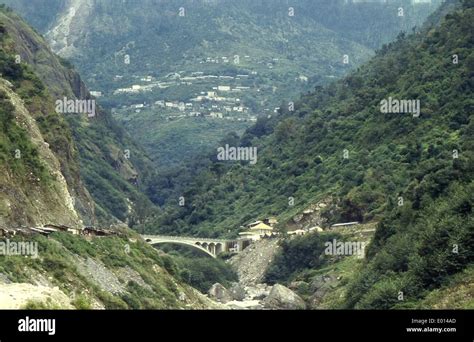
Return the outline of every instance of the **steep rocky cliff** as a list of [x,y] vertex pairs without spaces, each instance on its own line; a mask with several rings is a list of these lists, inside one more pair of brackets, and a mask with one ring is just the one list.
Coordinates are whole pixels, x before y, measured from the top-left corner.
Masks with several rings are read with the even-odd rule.
[[[52,53],[43,38],[12,12],[4,10],[0,14],[0,23],[4,29],[2,33],[2,49],[12,65],[35,79],[34,83],[40,90],[33,96],[20,88],[25,86],[20,79],[16,80],[10,77],[10,81],[16,81],[19,85],[11,91],[19,93],[19,97],[25,101],[25,109],[33,119],[37,120],[38,128],[49,148],[58,160],[58,164],[71,198],[62,202],[71,204],[85,224],[93,224],[120,221],[127,222],[131,220],[138,221],[143,218],[145,212],[153,210],[153,206],[141,192],[138,185],[146,177],[147,159],[121,129],[116,126],[107,112],[100,108],[73,67]],[[96,107],[94,116],[89,116],[83,113],[57,113],[56,102],[66,100],[71,102],[77,99],[87,101]],[[66,224],[66,220],[58,219],[47,223]]]
[[58,232],[46,237],[28,229],[10,229],[24,226],[30,228],[50,224],[81,228],[85,225],[96,224],[102,227],[104,223],[139,219],[142,212],[152,207],[139,189],[146,161],[122,131],[116,128],[108,114],[98,106],[93,114],[58,110],[58,101],[67,100],[94,101],[78,74],[50,51],[42,38],[11,11],[0,7],[0,173],[0,305],[0,309],[36,308],[92,309],[211,308],[216,306],[196,290],[186,285],[173,271],[169,257],[161,255],[136,234],[124,227],[115,227],[116,233],[106,237],[75,235],[69,232]]
[[[1,178],[1,226],[38,225],[52,223],[79,226],[83,225],[85,221],[94,222],[93,202],[80,179],[76,148],[72,140],[72,135],[65,121],[59,114],[54,112],[54,102],[50,92],[24,61],[41,64],[41,60],[33,57],[35,52],[46,51],[34,38],[34,32],[11,13],[0,12],[2,74],[0,84],[2,99],[2,162],[0,166],[6,176]],[[51,69],[60,69],[53,65]]]

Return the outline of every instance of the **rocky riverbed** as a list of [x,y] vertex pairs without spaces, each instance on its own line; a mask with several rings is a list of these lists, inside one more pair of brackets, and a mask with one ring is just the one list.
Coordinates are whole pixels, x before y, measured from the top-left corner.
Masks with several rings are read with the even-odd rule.
[[244,286],[238,283],[233,284],[233,286],[228,289],[216,282],[208,292],[209,298],[221,304],[223,308],[241,310],[283,309],[294,310],[301,310],[306,308],[306,304],[301,297],[291,290],[282,285],[278,284],[271,286],[264,284],[257,284],[249,286]]
[[211,288],[208,293],[209,298],[221,304],[223,308],[229,309],[244,310],[281,309],[305,309],[306,306],[303,300],[295,293],[291,290],[279,284],[272,286],[263,283],[265,272],[278,250],[278,239],[265,239],[256,242],[248,247],[243,251],[230,259],[229,263],[236,271],[239,277],[239,282],[227,288],[220,284],[214,284]]

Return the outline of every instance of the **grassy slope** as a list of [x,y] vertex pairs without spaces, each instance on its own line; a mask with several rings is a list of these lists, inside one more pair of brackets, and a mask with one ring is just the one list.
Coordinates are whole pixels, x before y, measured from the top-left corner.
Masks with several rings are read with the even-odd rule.
[[416,308],[421,309],[474,309],[474,274],[473,267],[471,266],[462,272],[456,275],[445,285],[439,289],[433,290],[427,294],[427,296],[416,304]]
[[[188,308],[195,309],[209,307],[211,304],[200,296],[196,291],[177,280],[168,272],[173,272],[173,263],[169,257],[163,256],[133,233],[128,233],[122,237],[94,238],[90,240],[64,233],[56,233],[49,239],[39,236],[30,237],[26,239],[18,237],[10,240],[19,241],[38,242],[39,258],[8,256],[0,258],[0,274],[15,284],[23,283],[40,284],[52,287],[56,286],[71,299],[69,304],[78,309],[98,308],[115,309],[155,309]],[[29,302],[28,307],[39,308],[64,308],[68,303],[45,302]],[[123,290],[115,293],[109,286],[99,279],[107,275]],[[78,260],[82,260],[82,264],[88,260],[88,264],[101,265],[90,268],[81,268]]]

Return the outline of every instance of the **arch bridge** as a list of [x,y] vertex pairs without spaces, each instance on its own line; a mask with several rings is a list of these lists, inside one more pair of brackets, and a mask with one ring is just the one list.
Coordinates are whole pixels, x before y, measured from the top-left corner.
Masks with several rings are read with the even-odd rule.
[[183,237],[173,236],[151,235],[142,235],[143,239],[152,245],[156,245],[168,243],[171,244],[176,244],[190,246],[201,251],[214,258],[216,258],[218,254],[225,252],[239,252],[243,250],[244,246],[244,240],[229,240],[206,238]]

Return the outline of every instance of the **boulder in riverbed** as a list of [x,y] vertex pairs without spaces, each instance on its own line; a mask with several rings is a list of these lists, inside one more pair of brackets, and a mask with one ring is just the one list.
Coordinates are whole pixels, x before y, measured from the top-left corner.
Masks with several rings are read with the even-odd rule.
[[211,299],[212,299],[222,303],[226,303],[232,301],[233,297],[230,291],[225,288],[224,286],[219,283],[216,283],[209,289],[208,294]]
[[264,307],[270,309],[277,309],[298,310],[302,310],[306,309],[306,305],[302,298],[292,291],[284,286],[279,284],[275,284],[272,288],[269,295],[264,301]]
[[247,294],[247,292],[243,286],[237,283],[235,283],[230,287],[229,291],[234,301],[242,301],[246,298]]

